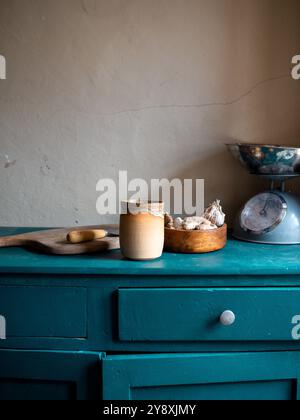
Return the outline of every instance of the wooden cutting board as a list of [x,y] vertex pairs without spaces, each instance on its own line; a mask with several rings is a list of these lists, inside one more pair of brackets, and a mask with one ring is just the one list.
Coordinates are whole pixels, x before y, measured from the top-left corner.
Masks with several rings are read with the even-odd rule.
[[118,228],[114,225],[105,226],[92,226],[81,228],[57,229],[45,230],[5,237],[0,237],[0,248],[7,247],[23,247],[27,249],[47,254],[64,255],[75,255],[92,253],[103,252],[111,250],[115,250],[120,248],[119,241],[119,237],[110,237],[85,243],[75,244],[68,243],[66,239],[68,233],[75,230],[98,229],[106,229],[109,233],[118,234]]

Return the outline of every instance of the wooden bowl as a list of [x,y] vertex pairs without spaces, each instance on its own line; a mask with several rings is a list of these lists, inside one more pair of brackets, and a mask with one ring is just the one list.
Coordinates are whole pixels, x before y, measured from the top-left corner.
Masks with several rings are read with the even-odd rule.
[[223,226],[217,229],[208,231],[193,231],[165,229],[165,250],[170,252],[191,254],[195,253],[207,253],[217,251],[224,248],[227,243],[227,226],[225,223]]

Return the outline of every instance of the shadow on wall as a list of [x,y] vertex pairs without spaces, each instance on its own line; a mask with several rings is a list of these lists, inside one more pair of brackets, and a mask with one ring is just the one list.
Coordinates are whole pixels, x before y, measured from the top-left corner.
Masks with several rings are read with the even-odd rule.
[[[232,226],[234,219],[240,208],[250,197],[267,188],[267,183],[263,182],[250,174],[233,158],[224,146],[224,150],[218,151],[193,162],[179,173],[173,174],[172,178],[178,178],[182,180],[187,179],[205,179],[205,206],[207,206],[216,199],[220,199],[227,218],[228,225]],[[193,201],[195,203],[196,198],[194,194]]]

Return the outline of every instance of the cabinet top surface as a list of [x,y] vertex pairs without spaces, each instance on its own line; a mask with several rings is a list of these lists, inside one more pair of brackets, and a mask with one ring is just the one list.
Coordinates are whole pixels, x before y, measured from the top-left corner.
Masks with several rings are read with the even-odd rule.
[[[125,260],[119,251],[113,251],[105,254],[70,256],[51,256],[39,254],[20,248],[6,248],[0,249],[0,273],[72,274],[85,275],[122,275],[126,276],[165,275],[211,276],[240,275],[300,275],[300,245],[282,246],[265,245],[242,242],[229,238],[226,248],[220,251],[211,254],[193,255],[166,253],[159,260],[141,262]],[[0,236],[5,236],[34,230],[32,229],[0,228]]]

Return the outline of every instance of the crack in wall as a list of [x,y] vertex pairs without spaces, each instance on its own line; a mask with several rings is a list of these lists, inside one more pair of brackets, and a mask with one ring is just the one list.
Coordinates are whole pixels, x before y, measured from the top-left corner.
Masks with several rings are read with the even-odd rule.
[[[170,104],[152,105],[134,108],[127,108],[122,110],[110,112],[91,112],[80,109],[72,109],[73,112],[90,116],[105,117],[110,117],[132,113],[136,113],[153,110],[174,109],[201,109],[217,107],[225,107],[234,105],[240,102],[249,96],[262,86],[269,83],[286,79],[292,79],[290,74],[283,75],[272,77],[262,80],[251,86],[248,90],[231,100],[227,101],[222,101],[210,102],[199,104]],[[30,104],[34,106],[43,106],[43,103],[29,98],[30,97],[15,96],[8,98],[0,97],[0,102],[10,103],[10,101],[22,101]],[[65,109],[60,107],[56,107],[55,112],[65,111]]]
[[83,12],[89,15],[91,12],[95,12],[96,8],[96,5],[95,0],[81,0],[81,4]]
[[249,96],[257,89],[262,86],[271,82],[277,81],[285,79],[290,78],[290,75],[282,75],[265,79],[256,83],[245,92],[234,99],[229,101],[211,102],[200,104],[175,104],[155,105],[136,108],[131,108],[118,111],[110,113],[101,113],[101,115],[111,116],[115,116],[128,113],[136,113],[150,110],[171,109],[181,109],[179,108],[188,109],[197,109],[213,107],[225,107],[234,105],[238,103],[244,99]]

